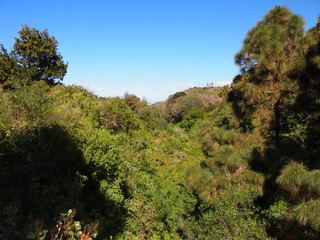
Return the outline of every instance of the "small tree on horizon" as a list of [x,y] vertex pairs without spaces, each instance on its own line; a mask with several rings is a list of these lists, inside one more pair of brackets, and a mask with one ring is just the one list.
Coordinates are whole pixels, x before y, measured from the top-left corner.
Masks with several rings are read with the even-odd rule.
[[2,46],[0,50],[0,81],[6,88],[12,88],[24,86],[33,84],[31,82],[42,80],[51,85],[55,84],[62,81],[67,71],[68,64],[64,63],[62,55],[58,51],[58,43],[55,37],[49,35],[48,30],[40,31],[34,28],[30,28],[28,25],[23,25],[21,30],[18,33],[20,38],[15,38],[15,41],[12,52],[9,52]]

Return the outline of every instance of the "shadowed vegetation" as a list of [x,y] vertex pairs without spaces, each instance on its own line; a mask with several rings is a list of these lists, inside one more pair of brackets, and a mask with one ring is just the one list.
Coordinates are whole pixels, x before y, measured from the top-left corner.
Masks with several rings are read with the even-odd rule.
[[23,26],[11,52],[1,46],[0,55],[0,239],[11,239],[62,240],[117,239],[288,239],[320,239],[320,27],[320,23],[305,32],[303,18],[294,14],[287,7],[277,6],[272,9],[249,31],[235,60],[240,69],[231,86],[194,88],[171,95],[165,102],[152,105],[127,92],[123,97],[109,98],[99,97],[80,86],[63,86],[61,82],[68,68],[58,51],[58,42],[47,32]]

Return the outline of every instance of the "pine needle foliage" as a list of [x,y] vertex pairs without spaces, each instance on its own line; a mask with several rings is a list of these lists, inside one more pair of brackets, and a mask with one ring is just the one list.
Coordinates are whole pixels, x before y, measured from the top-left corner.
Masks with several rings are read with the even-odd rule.
[[315,196],[319,196],[320,184],[320,170],[316,170],[308,171],[303,164],[297,163],[292,161],[282,169],[280,175],[276,181],[282,188],[290,192],[293,196],[298,197],[298,194],[305,193],[299,196],[305,198],[305,197],[310,198]]
[[281,170],[281,175],[277,178],[276,182],[284,189],[290,192],[293,196],[297,196],[299,192],[302,182],[305,177],[307,173],[306,169],[305,168],[302,164],[298,163],[292,161]]
[[320,201],[318,200],[309,200],[311,201],[304,202],[300,204],[293,208],[293,213],[295,217],[300,225],[305,226],[308,224],[314,229],[318,231],[320,231]]

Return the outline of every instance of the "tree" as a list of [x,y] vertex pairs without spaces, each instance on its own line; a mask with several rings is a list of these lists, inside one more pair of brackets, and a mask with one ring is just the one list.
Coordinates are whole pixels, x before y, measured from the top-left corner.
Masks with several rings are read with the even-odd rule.
[[319,120],[320,116],[320,18],[319,16],[317,25],[308,31],[307,36],[310,40],[310,42],[307,53],[300,61],[304,63],[304,68],[299,71],[298,75],[298,80],[300,88],[299,96],[297,102],[298,107],[299,107],[298,111],[303,115],[302,119],[299,123],[301,126],[301,122],[305,127],[306,131],[305,132],[304,141],[307,148],[307,152],[309,156],[309,160],[315,164],[313,164],[316,168],[320,168],[320,163],[315,159],[319,159],[320,153],[320,124]]
[[141,101],[139,97],[135,96],[134,94],[130,94],[126,92],[123,98],[125,102],[132,110],[136,112],[145,107],[148,105],[145,99]]
[[287,7],[277,6],[265,15],[264,19],[249,31],[244,41],[242,49],[235,57],[236,64],[240,66],[241,72],[241,76],[234,81],[237,89],[245,99],[249,105],[254,105],[255,109],[263,107],[265,111],[269,112],[265,119],[270,125],[275,143],[278,144],[280,140],[280,110],[281,100],[288,90],[292,90],[295,86],[290,75],[296,63],[295,59],[302,54],[302,39],[304,35],[304,30],[303,28],[304,22],[302,18],[292,13]]
[[[8,51],[1,43],[0,46],[0,86],[6,88],[16,84],[13,83],[17,82],[17,79],[21,79],[21,70],[22,70],[21,66],[19,66],[13,53]],[[19,82],[18,85],[20,85]]]
[[283,190],[287,191],[290,195],[289,201],[293,203],[293,207],[286,210],[292,212],[290,217],[295,219],[300,225],[304,226],[309,225],[313,229],[319,232],[320,230],[320,198],[319,200],[320,192],[320,170],[308,170],[303,164],[295,162],[291,162],[281,169],[281,174],[276,181]]
[[5,88],[13,88],[31,85],[33,81],[43,80],[49,84],[52,85],[57,82],[62,81],[67,71],[68,64],[65,64],[62,57],[57,49],[58,43],[55,38],[50,36],[47,30],[41,31],[37,30],[26,25],[25,24],[19,32],[20,37],[15,39],[14,49],[11,51],[6,50],[3,45],[0,45],[0,84]]
[[[251,114],[252,121],[256,121],[256,117],[261,117],[269,126],[276,148],[269,147],[265,150],[262,162],[259,157],[251,161],[252,165],[257,165],[268,176],[265,183],[264,196],[265,202],[272,200],[276,203],[270,207],[271,212],[279,208],[283,202],[287,205],[280,214],[274,214],[276,221],[270,219],[272,233],[282,239],[291,239],[291,234],[296,236],[296,239],[319,239],[320,224],[319,211],[320,207],[319,196],[320,183],[319,162],[319,101],[320,51],[319,36],[320,22],[304,35],[302,18],[291,13],[286,7],[274,7],[253,29],[249,31],[241,50],[236,56],[235,60],[241,69],[241,74],[234,79],[233,88],[233,96],[238,97],[238,102],[242,104],[244,116]],[[264,160],[267,165],[261,168]],[[262,131],[267,129],[262,125]],[[278,147],[281,139],[281,148]],[[278,169],[282,169],[280,175]],[[277,188],[273,181],[277,183]],[[280,191],[282,188],[285,192]]]
[[57,47],[58,43],[54,37],[49,35],[48,30],[40,31],[36,29],[30,27],[25,24],[19,32],[20,37],[15,39],[16,40],[13,52],[19,65],[25,69],[23,76],[24,79],[28,79],[30,81],[44,80],[51,85],[58,81],[62,81],[67,71],[67,67],[68,65],[63,62],[63,58],[58,51]]
[[300,68],[299,82],[302,89],[312,88],[320,86],[320,17],[319,15],[317,24],[307,32],[308,46],[307,44],[308,49],[305,55],[301,58],[299,59],[305,64],[302,64],[304,68]]

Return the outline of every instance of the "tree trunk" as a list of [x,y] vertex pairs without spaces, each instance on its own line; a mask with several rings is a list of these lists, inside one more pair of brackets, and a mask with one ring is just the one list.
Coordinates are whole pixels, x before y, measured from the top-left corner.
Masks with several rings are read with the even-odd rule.
[[279,96],[276,100],[274,106],[274,141],[276,146],[279,146],[280,140],[280,131],[281,127],[280,122],[280,103],[281,97]]

